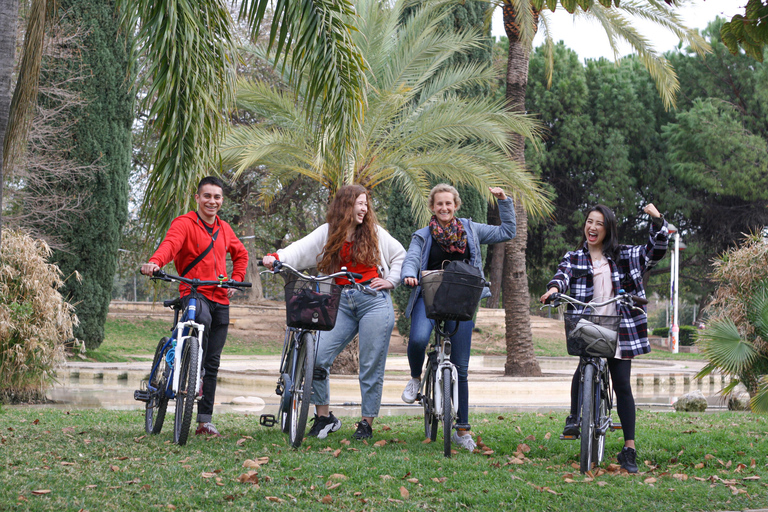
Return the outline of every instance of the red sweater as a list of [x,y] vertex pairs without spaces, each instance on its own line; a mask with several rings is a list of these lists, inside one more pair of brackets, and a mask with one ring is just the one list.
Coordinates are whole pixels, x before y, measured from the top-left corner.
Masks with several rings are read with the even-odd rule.
[[[173,261],[178,275],[204,251],[210,246],[212,237],[208,232],[196,212],[192,211],[173,220],[165,238],[149,260],[161,267]],[[248,260],[248,253],[244,246],[235,235],[230,225],[217,216],[213,228],[213,234],[219,232],[212,250],[183,277],[191,279],[216,280],[220,274],[240,282],[244,279]],[[210,300],[222,304],[230,304],[226,289],[214,287],[201,287],[197,290]],[[230,253],[233,265],[232,273],[227,275],[226,252]],[[185,296],[191,293],[187,285],[179,285],[180,296]]]

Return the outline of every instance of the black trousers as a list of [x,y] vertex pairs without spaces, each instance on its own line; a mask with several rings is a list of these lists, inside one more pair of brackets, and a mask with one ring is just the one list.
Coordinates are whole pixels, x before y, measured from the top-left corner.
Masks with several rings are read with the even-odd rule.
[[[204,325],[202,366],[203,370],[203,397],[198,403],[197,423],[211,422],[221,355],[227,337],[229,321],[229,306],[211,301],[198,293],[197,298],[197,305],[195,321]],[[185,296],[183,303],[184,309],[187,306],[190,296]]]
[[[625,441],[634,440],[635,436],[636,412],[634,399],[631,387],[631,360],[608,358],[607,362],[611,377],[613,389],[616,395],[616,408],[620,420]],[[571,410],[570,414],[575,417],[577,416],[578,400],[578,396],[580,384],[580,370],[577,368],[572,380],[571,395]]]

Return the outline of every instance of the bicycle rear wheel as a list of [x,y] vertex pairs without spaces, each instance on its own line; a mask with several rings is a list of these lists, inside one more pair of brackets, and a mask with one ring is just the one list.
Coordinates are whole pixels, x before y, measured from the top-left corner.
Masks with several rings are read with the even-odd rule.
[[176,406],[174,426],[174,444],[183,445],[187,442],[196,397],[198,382],[198,354],[199,350],[196,330],[191,330],[189,339],[184,344],[180,361],[176,368],[179,373],[179,389],[176,395]]
[[442,375],[442,403],[443,423],[444,445],[444,453],[445,457],[451,457],[451,438],[453,421],[452,412],[452,372],[450,368],[443,368]]
[[170,338],[164,337],[159,342],[156,349],[151,369],[151,373],[148,385],[150,398],[145,407],[145,431],[149,434],[158,434],[161,432],[165,417],[168,400],[166,393],[170,368],[167,364],[166,355],[170,347],[164,347]]
[[311,395],[315,360],[315,349],[314,338],[308,331],[301,335],[299,352],[294,373],[294,384],[291,399],[289,441],[294,448],[298,448],[302,443],[306,426]]
[[590,364],[585,364],[582,371],[583,380],[581,384],[582,403],[580,433],[581,444],[580,455],[580,472],[585,473],[591,469],[591,465],[593,461],[593,444],[595,437],[594,406],[594,367]]
[[424,417],[425,437],[429,439],[433,442],[436,441],[437,434],[438,420],[435,411],[435,397],[436,371],[432,365],[428,364],[426,369],[424,391],[422,398],[422,402],[424,413]]

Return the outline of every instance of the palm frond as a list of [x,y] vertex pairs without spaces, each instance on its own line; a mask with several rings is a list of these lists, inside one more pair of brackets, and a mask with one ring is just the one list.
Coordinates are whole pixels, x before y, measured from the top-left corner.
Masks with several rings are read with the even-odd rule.
[[761,337],[764,341],[768,342],[768,285],[764,284],[754,292],[748,308],[747,319],[751,322],[755,329],[757,335]]
[[753,363],[759,355],[752,344],[742,338],[737,327],[731,319],[724,320],[710,323],[699,335],[698,343],[705,355],[712,365],[732,375],[739,375]]
[[763,375],[760,379],[757,393],[750,399],[750,406],[753,412],[758,413],[768,413],[768,375]]

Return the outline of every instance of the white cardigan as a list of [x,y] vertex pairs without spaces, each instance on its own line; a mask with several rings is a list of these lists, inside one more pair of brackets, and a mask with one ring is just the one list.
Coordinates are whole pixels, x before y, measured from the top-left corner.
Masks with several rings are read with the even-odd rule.
[[[325,223],[306,236],[284,248],[277,251],[280,260],[300,270],[315,267],[319,262],[320,257],[327,241],[329,225]],[[377,225],[377,231],[381,265],[379,269],[381,276],[395,287],[399,285],[401,269],[406,253],[404,247],[382,227]]]

